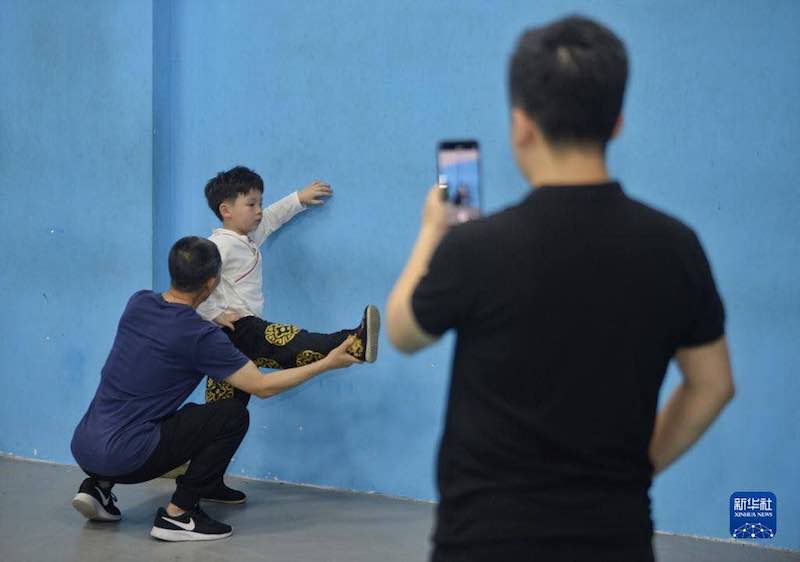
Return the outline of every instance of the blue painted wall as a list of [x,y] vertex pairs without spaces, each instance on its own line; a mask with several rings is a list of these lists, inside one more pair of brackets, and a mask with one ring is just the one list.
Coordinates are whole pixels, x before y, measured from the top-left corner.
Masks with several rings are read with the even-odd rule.
[[132,291],[151,286],[152,192],[152,87],[152,15],[137,2],[79,2],[4,0],[0,9],[0,217],[3,252],[0,281],[5,321],[0,340],[0,429],[0,450],[22,456],[72,462],[69,447],[72,432],[93,394],[122,310]]
[[[700,445],[657,481],[654,491],[656,524],[662,530],[723,537],[727,534],[728,495],[738,489],[775,490],[781,506],[778,544],[800,548],[800,485],[797,475],[799,417],[790,397],[798,395],[797,358],[791,342],[800,338],[797,228],[800,209],[794,178],[800,169],[795,153],[800,138],[798,116],[798,4],[786,1],[760,7],[748,2],[478,2],[314,2],[286,4],[241,1],[173,4],[173,157],[174,237],[191,233],[208,233],[216,224],[201,195],[204,182],[216,172],[241,162],[258,170],[265,179],[268,202],[316,177],[328,180],[337,192],[331,202],[296,219],[265,245],[266,316],[318,330],[333,330],[352,323],[364,302],[382,304],[414,240],[422,197],[435,175],[434,146],[441,137],[476,137],[483,143],[484,201],[492,211],[521,198],[527,190],[510,157],[505,82],[507,57],[522,27],[578,10],[606,21],[628,41],[633,67],[623,136],[610,151],[612,167],[633,195],[680,215],[699,230],[710,254],[730,315],[729,330],[739,391],[738,398]],[[451,339],[409,360],[392,351],[384,339],[379,363],[321,377],[304,388],[252,406],[253,427],[231,468],[235,473],[434,499],[432,470],[447,382]],[[156,250],[156,269],[164,260],[166,246]],[[677,377],[672,372],[666,390],[673,388]]]
[[[269,202],[317,177],[330,181],[337,193],[324,208],[307,211],[277,233],[265,246],[266,317],[324,332],[355,324],[365,302],[382,305],[413,243],[424,193],[435,178],[435,142],[445,137],[476,136],[483,145],[484,203],[492,211],[518,200],[528,190],[510,158],[505,80],[507,57],[521,29],[575,11],[598,17],[616,29],[629,45],[633,65],[622,136],[610,149],[611,168],[632,194],[680,216],[701,232],[729,313],[728,329],[738,387],[737,399],[701,443],[657,481],[653,491],[656,526],[662,530],[718,537],[727,536],[729,494],[738,490],[775,491],[781,512],[775,545],[800,548],[800,481],[797,477],[800,417],[792,401],[800,389],[796,343],[800,336],[799,195],[794,185],[800,169],[795,149],[800,143],[799,5],[793,1],[752,2],[480,2],[328,2],[274,3],[241,0],[233,2],[155,2],[152,27],[113,35],[108,57],[128,56],[125,78],[140,77],[117,92],[123,101],[152,112],[155,142],[140,133],[142,155],[115,167],[125,177],[150,179],[150,169],[139,169],[152,150],[153,209],[141,207],[141,226],[154,214],[155,237],[122,221],[118,205],[94,218],[115,223],[112,242],[148,257],[152,242],[154,285],[166,287],[165,255],[172,241],[185,234],[208,234],[217,222],[203,200],[202,185],[216,172],[242,162],[263,174]],[[327,374],[290,393],[251,405],[251,430],[232,465],[233,473],[434,499],[433,469],[447,383],[452,337],[409,360],[383,342],[378,364]],[[76,288],[68,297],[90,308],[79,319],[63,297],[48,311],[17,272],[2,284],[30,296],[15,312],[39,311],[39,321],[8,333],[14,350],[23,349],[41,373],[55,372],[61,384],[68,360],[43,354],[42,325],[70,320],[68,336],[89,355],[72,376],[77,380],[40,399],[46,413],[70,400],[70,424],[89,399],[126,294],[150,281],[150,261],[120,260],[128,284],[104,281],[90,298]],[[42,130],[38,110],[25,105],[38,88],[34,84],[2,90],[2,101],[22,108],[3,116],[3,182],[8,168],[22,178],[19,155],[8,162],[5,146],[18,146],[26,136],[15,129]],[[30,235],[45,252],[53,240],[38,234],[40,216],[3,206],[4,220],[20,229],[10,251],[21,255]],[[26,455],[39,441],[39,424],[20,424],[18,415],[0,414],[10,434],[0,436],[0,448]],[[37,66],[39,44],[32,41],[22,60],[2,60],[3,73],[52,75],[52,68]],[[48,201],[29,203],[58,218],[66,204],[79,225],[77,202],[53,203],[62,174],[41,183]],[[68,164],[68,175],[86,171],[71,142],[45,153]],[[0,39],[18,51],[27,36],[14,24]],[[83,72],[97,54],[83,43],[72,45]],[[67,444],[54,436],[48,459],[68,460]],[[134,137],[126,113],[105,116]],[[56,71],[73,74],[68,61],[54,60]],[[44,275],[53,289],[63,286],[63,276]],[[102,139],[106,128],[90,130],[86,142]],[[80,81],[63,87],[82,100]],[[152,63],[138,40],[153,41]],[[45,263],[36,263],[28,277],[42,276]],[[110,10],[95,2],[96,22]],[[29,386],[30,404],[42,385]],[[149,16],[138,12],[127,16],[141,22]],[[88,183],[87,194],[97,193],[99,183]],[[12,354],[3,347],[4,371]],[[33,9],[17,7],[15,11],[31,17]],[[664,392],[677,382],[673,371]]]
[[[626,105],[627,126],[624,136],[612,152],[614,169],[626,180],[632,193],[680,216],[697,229],[708,251],[728,315],[727,329],[738,396],[699,444],[656,481],[653,493],[657,528],[689,534],[725,537],[728,529],[728,498],[733,491],[774,491],[779,498],[778,535],[773,544],[800,549],[800,415],[795,401],[800,392],[798,344],[800,337],[800,196],[798,189],[800,130],[800,6],[794,1],[756,3],[744,2],[654,3],[628,6],[627,14],[609,18],[621,31],[633,52],[633,77]],[[680,378],[673,369],[661,396],[672,390]]]

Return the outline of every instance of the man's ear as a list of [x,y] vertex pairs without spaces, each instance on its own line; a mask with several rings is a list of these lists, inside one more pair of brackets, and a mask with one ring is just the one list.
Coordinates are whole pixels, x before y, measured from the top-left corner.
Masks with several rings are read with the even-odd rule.
[[623,115],[620,113],[617,118],[613,130],[612,128],[611,139],[617,138],[620,133],[624,123]]
[[539,128],[522,108],[514,107],[511,113],[512,124],[511,125],[511,139],[512,145],[518,149],[523,149],[528,148],[533,144],[540,142],[541,134]]
[[218,284],[219,277],[212,277],[203,283],[202,287],[198,290],[194,297],[195,302],[195,306],[197,306],[208,299]]

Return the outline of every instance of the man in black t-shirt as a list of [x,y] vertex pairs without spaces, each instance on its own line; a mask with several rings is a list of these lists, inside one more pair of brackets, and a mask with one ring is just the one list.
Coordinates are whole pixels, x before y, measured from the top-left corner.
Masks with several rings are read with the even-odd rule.
[[[618,132],[627,72],[626,48],[610,30],[588,19],[572,17],[524,33],[511,60],[512,146],[517,164],[534,189],[522,202],[497,214],[448,229],[444,204],[434,186],[427,198],[419,238],[387,304],[389,337],[398,348],[408,353],[429,345],[450,328],[457,331],[457,340],[445,424],[439,452],[438,481],[440,499],[434,538],[434,561],[490,560],[653,561],[649,491],[652,475],[668,466],[699,438],[734,394],[724,330],[724,313],[706,257],[695,233],[676,219],[629,198],[619,183],[608,178],[605,162],[605,145]],[[669,361],[675,357],[685,379],[658,413],[657,398]]]

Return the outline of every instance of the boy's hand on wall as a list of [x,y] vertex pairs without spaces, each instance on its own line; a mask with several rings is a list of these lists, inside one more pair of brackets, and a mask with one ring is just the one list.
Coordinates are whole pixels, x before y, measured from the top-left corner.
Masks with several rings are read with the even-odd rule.
[[214,322],[220,326],[228,328],[233,331],[235,331],[234,324],[240,317],[239,315],[233,312],[224,312],[214,318]]
[[333,192],[329,184],[326,183],[319,180],[315,180],[297,192],[300,202],[304,205],[321,205],[325,202],[324,199],[333,195]]

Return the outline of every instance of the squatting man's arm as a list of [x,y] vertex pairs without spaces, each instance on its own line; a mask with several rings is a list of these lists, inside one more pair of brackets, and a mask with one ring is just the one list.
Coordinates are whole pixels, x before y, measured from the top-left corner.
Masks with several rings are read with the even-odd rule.
[[346,352],[348,346],[353,342],[355,336],[349,336],[345,341],[320,360],[307,365],[278,371],[265,376],[252,361],[225,379],[229,383],[236,388],[263,399],[279,394],[301,384],[326,371],[348,367],[354,364],[363,362]]

